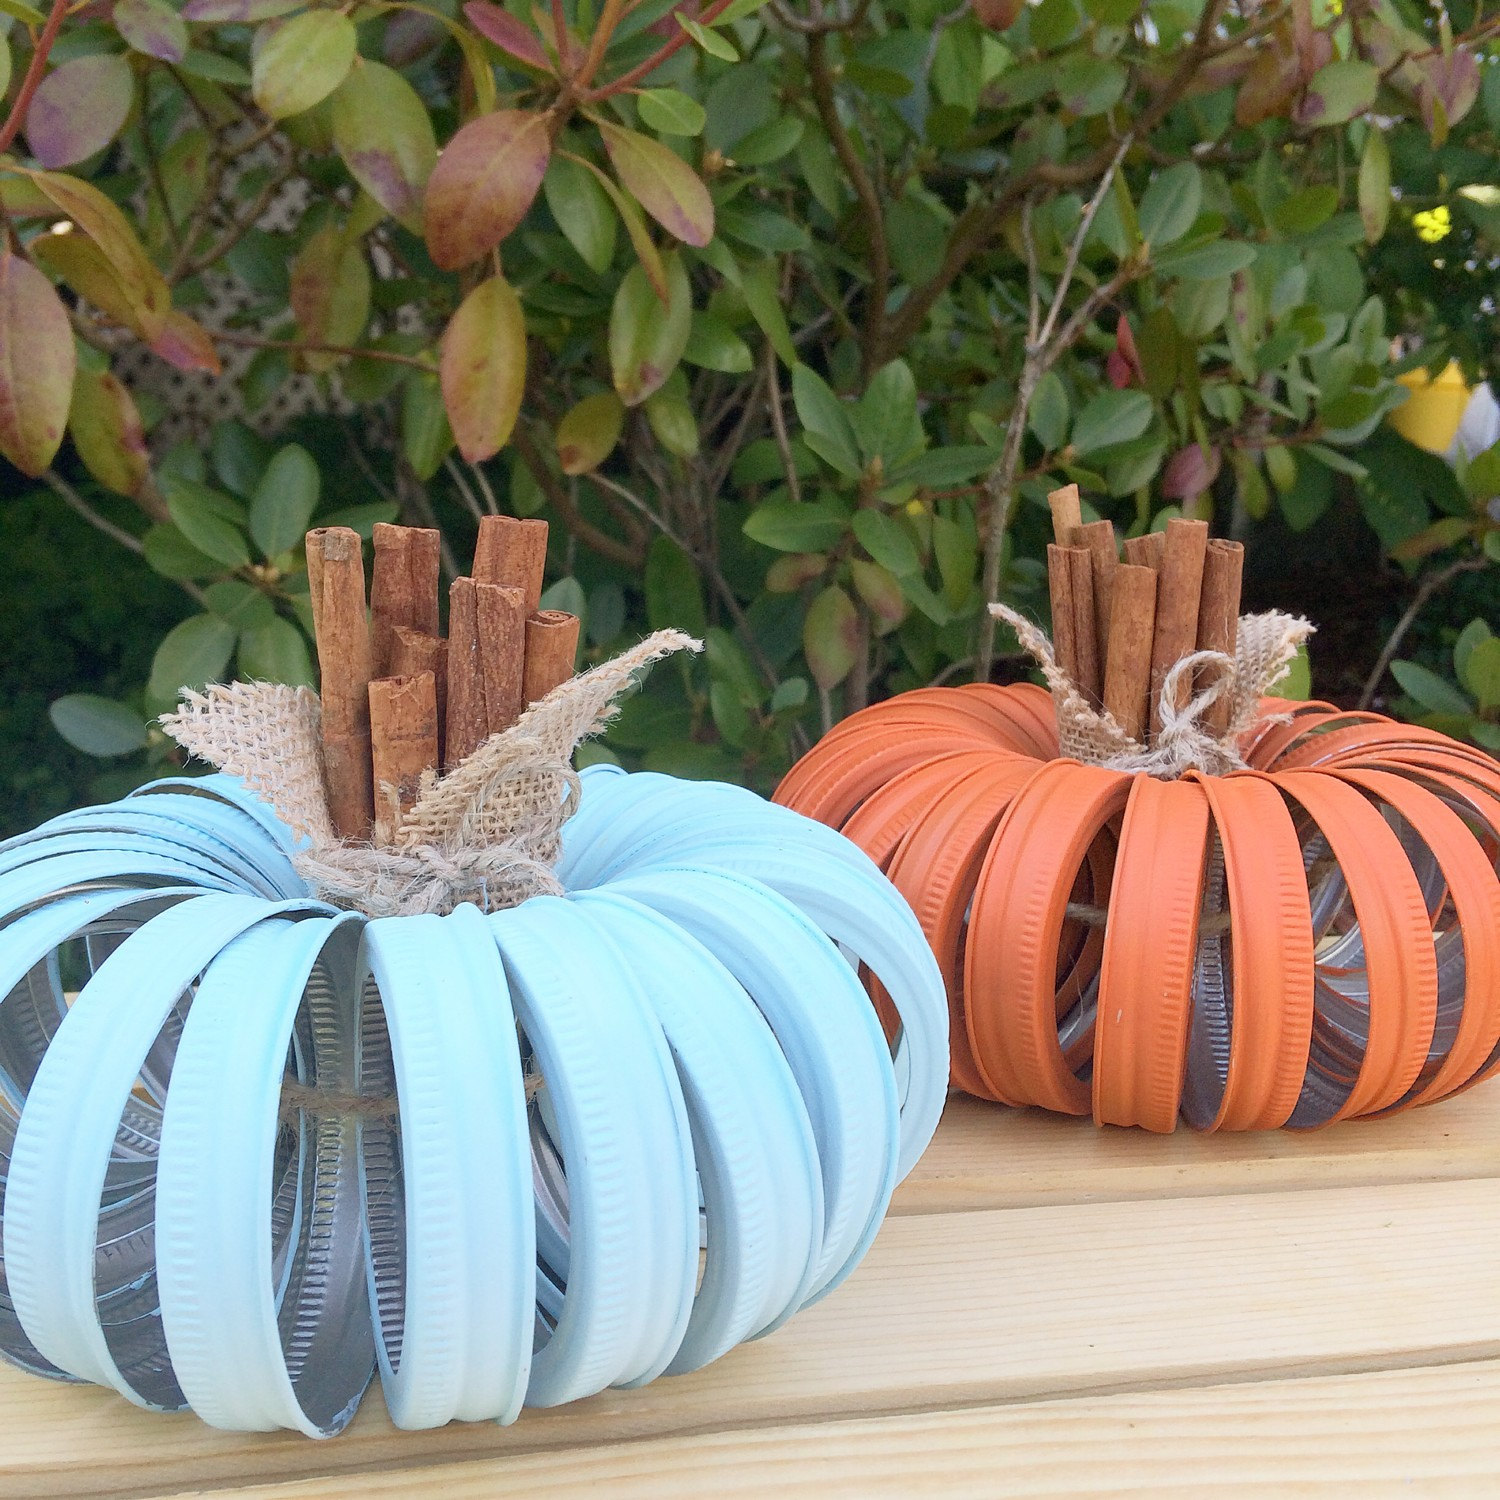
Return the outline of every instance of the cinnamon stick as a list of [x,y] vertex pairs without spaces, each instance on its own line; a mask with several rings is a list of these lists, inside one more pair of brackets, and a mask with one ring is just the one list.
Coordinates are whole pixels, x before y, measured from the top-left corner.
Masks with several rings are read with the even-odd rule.
[[321,633],[322,590],[323,582],[323,544],[327,529],[319,528],[307,532],[305,539],[305,551],[310,603],[313,620],[315,641]]
[[1070,484],[1048,493],[1048,503],[1052,514],[1056,544],[1066,546],[1072,543],[1074,530],[1083,525],[1078,485]]
[[579,631],[578,617],[561,611],[548,610],[531,613],[526,621],[525,632],[526,645],[523,696],[528,705],[536,702],[573,675]]
[[1149,721],[1149,700],[1153,640],[1157,601],[1157,574],[1152,568],[1128,563],[1119,565],[1114,572],[1103,698],[1103,706],[1129,737],[1144,743]]
[[1075,684],[1080,680],[1080,654],[1076,631],[1078,615],[1074,608],[1072,592],[1073,578],[1068,548],[1054,543],[1047,546],[1047,563],[1052,615],[1053,650],[1059,667]]
[[325,528],[316,547],[321,559],[317,641],[321,679],[322,731],[329,809],[337,836],[343,839],[368,839],[373,812],[368,684],[371,677],[362,551],[359,537],[351,528]]
[[527,647],[527,611],[524,592],[519,588],[476,582],[478,633],[487,735],[492,735],[511,727],[528,703],[524,693]]
[[1101,655],[1101,679],[1104,675],[1104,656],[1109,637],[1111,592],[1115,570],[1118,566],[1118,553],[1113,524],[1106,519],[1075,527],[1068,545],[1085,547],[1089,552],[1096,641]]
[[[1236,649],[1244,554],[1243,544],[1223,539],[1211,539],[1207,545],[1198,619],[1196,649],[1220,652],[1233,658]],[[1204,716],[1206,724],[1220,735],[1228,729],[1232,704],[1226,692],[1210,706]],[[1206,686],[1209,673],[1202,673],[1196,686],[1200,689]]]
[[1125,540],[1123,547],[1125,561],[1132,565],[1150,567],[1160,572],[1165,546],[1165,535],[1161,532],[1149,532],[1143,535]]
[[[1174,518],[1168,523],[1159,580],[1155,634],[1152,657],[1150,720],[1153,736],[1161,727],[1161,689],[1172,667],[1196,648],[1199,608],[1209,528],[1206,521]],[[1189,681],[1178,683],[1175,706],[1180,708],[1191,694],[1193,684]]]
[[487,734],[478,622],[477,587],[472,578],[456,578],[450,590],[447,705],[443,761],[445,769],[452,769],[481,743]]
[[368,691],[371,726],[373,774],[376,789],[374,826],[376,843],[388,845],[393,841],[401,817],[417,799],[423,774],[436,767],[438,756],[437,706],[434,673],[424,671],[414,675],[371,680]]
[[412,676],[428,671],[434,675],[439,737],[443,736],[446,717],[448,654],[446,640],[435,634],[429,634],[409,626],[397,626],[393,634],[390,676]]
[[372,667],[377,675],[391,674],[394,630],[403,625],[436,636],[438,628],[438,532],[379,523],[373,528],[374,556],[371,584]]
[[549,528],[544,520],[497,516],[486,516],[481,518],[473,565],[473,576],[476,582],[519,588],[524,593],[528,615],[537,610],[542,590]]

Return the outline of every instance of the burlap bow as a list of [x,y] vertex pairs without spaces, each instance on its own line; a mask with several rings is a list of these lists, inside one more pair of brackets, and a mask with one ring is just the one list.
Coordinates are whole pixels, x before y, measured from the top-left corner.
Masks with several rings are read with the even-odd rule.
[[[1109,712],[1092,706],[1057,662],[1050,640],[1040,628],[1006,605],[993,604],[990,613],[1013,628],[1023,648],[1039,663],[1055,700],[1061,755],[1092,764],[1174,780],[1190,769],[1219,775],[1246,765],[1238,747],[1243,734],[1267,717],[1261,701],[1287,674],[1298,650],[1316,629],[1305,619],[1275,612],[1240,617],[1235,657],[1212,651],[1197,651],[1176,663],[1163,681],[1160,699],[1160,727],[1151,748],[1128,736]],[[1222,733],[1211,727],[1204,716],[1225,693],[1231,704],[1228,726]],[[1179,687],[1205,669],[1215,674],[1180,708],[1176,707]]]

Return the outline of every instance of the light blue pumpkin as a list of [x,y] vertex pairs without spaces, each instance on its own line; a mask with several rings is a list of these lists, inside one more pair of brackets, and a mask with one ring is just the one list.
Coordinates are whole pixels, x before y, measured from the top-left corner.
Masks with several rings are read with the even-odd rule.
[[[0,1350],[29,1371],[110,1385],[143,1407],[192,1409],[214,1426],[334,1434],[351,1418],[376,1367],[398,1426],[492,1419],[699,1367],[837,1287],[871,1245],[895,1186],[931,1138],[945,1097],[948,1015],[938,971],[911,911],[869,860],[842,836],[739,788],[590,768],[557,871],[566,891],[499,912],[370,919],[313,900],[293,867],[294,839],[267,807],[226,776],[158,782],[119,802],[68,814],[0,847],[0,1152],[4,1199]],[[902,1021],[894,1057],[856,974],[863,963],[881,979]]]

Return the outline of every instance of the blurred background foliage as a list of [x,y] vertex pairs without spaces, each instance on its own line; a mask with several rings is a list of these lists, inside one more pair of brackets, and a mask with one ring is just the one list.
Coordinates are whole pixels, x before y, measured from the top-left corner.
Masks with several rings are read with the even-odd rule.
[[1419,716],[1494,749],[1500,729],[1500,449],[1434,457],[1387,421],[1402,404],[1500,375],[1500,63],[1496,24],[1465,0],[842,0],[373,1],[321,7],[301,0],[57,0],[50,13],[0,0],[5,25],[0,302],[0,554],[8,626],[0,706],[0,828],[8,832],[156,774],[171,751],[150,722],[186,686],[229,675],[311,681],[303,529],[393,519],[442,528],[447,571],[464,571],[479,515],[499,509],[552,521],[549,602],[582,615],[587,660],[668,622],[706,636],[704,657],[655,674],[593,755],[769,788],[794,756],[841,714],[895,690],[1029,670],[982,608],[994,596],[1044,615],[1045,491],[1069,479],[1126,534],[1195,514],[1248,543],[1248,605],[1302,609],[1323,625],[1311,652],[1315,693]]

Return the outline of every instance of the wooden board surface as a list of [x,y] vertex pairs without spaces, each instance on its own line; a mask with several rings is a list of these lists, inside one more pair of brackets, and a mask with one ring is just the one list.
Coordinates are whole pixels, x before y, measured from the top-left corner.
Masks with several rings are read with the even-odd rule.
[[143,1414],[111,1394],[1,1372],[0,1495],[387,1496],[801,1494],[1119,1495],[1500,1494],[1500,1083],[1430,1110],[1305,1136],[1155,1137],[956,1100],[866,1262],[844,1288],[770,1337],[697,1374],[548,1411],[527,1412],[512,1428],[464,1424],[429,1433],[395,1433],[374,1392],[347,1435],[322,1445],[288,1434],[219,1434],[191,1418]]

